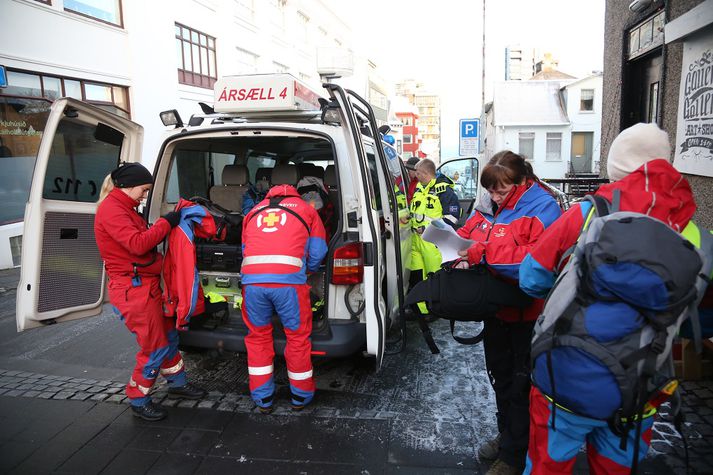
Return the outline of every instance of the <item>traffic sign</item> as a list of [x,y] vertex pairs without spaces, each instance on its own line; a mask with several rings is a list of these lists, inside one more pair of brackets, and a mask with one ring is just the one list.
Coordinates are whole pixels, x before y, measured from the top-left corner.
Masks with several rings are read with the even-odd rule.
[[7,87],[7,79],[6,70],[4,66],[0,66],[0,87]]
[[471,156],[479,154],[479,119],[475,119],[461,119],[459,126],[460,131],[459,136],[459,156]]

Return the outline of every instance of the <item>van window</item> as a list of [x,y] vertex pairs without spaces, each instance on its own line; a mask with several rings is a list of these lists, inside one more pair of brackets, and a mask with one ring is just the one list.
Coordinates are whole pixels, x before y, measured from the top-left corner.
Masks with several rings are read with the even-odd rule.
[[84,202],[93,202],[97,201],[103,180],[119,163],[123,135],[114,129],[103,124],[93,125],[74,121],[70,118],[63,118],[59,124],[52,145],[43,190],[43,198],[54,200]]
[[382,207],[381,189],[379,185],[379,179],[376,158],[374,149],[371,144],[364,144],[364,148],[366,153],[368,166],[370,171],[370,185],[372,193],[371,194],[372,198],[371,203],[372,208],[380,212],[383,212]]

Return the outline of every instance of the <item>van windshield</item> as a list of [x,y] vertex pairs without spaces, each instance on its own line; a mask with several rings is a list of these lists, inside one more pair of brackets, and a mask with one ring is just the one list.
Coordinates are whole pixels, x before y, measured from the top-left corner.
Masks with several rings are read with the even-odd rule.
[[332,145],[327,139],[309,136],[267,136],[253,137],[234,137],[222,139],[195,139],[183,141],[175,148],[172,155],[169,179],[164,202],[173,204],[178,202],[179,198],[189,199],[195,195],[211,199],[211,188],[225,186],[244,187],[247,191],[249,187],[268,188],[272,185],[272,170],[278,165],[284,165],[288,168],[294,168],[296,181],[305,176],[315,176],[324,180],[324,173],[327,167],[334,164],[334,155]]

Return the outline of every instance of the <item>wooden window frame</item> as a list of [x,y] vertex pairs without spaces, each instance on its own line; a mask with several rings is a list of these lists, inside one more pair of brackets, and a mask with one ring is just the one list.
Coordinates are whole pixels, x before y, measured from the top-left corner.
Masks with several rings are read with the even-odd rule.
[[[179,83],[203,88],[212,89],[218,77],[217,67],[216,38],[195,29],[176,22],[175,25],[181,31],[175,35],[175,40],[180,42],[181,54],[181,62],[177,70],[178,78]],[[184,42],[187,42],[191,47],[190,56],[191,62],[190,69],[186,69],[185,59],[186,55],[184,48]],[[199,50],[199,58],[198,73],[194,68],[193,46],[197,46]],[[203,67],[201,59],[205,50],[208,63],[204,66],[207,70],[207,74],[203,74]],[[210,76],[210,57],[212,54],[214,69],[214,76]],[[200,44],[200,36],[206,36],[206,46]],[[197,34],[199,39],[197,43],[192,40],[193,33]],[[183,37],[183,30],[188,31],[188,39]],[[212,39],[213,46],[208,45]]]

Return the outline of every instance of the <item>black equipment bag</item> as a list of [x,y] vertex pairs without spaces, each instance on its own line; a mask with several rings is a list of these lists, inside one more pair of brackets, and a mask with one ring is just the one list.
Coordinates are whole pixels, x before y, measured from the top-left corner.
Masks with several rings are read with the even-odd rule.
[[[405,305],[412,306],[424,301],[430,314],[437,317],[449,320],[453,338],[460,343],[470,345],[479,343],[483,338],[483,331],[474,337],[456,337],[454,330],[456,321],[471,322],[479,322],[491,317],[503,306],[523,309],[530,305],[533,299],[522,291],[518,286],[503,281],[494,276],[486,265],[479,265],[466,269],[459,269],[446,265],[436,272],[428,275],[427,279],[415,285],[407,295]],[[418,320],[427,343],[433,354],[440,353],[423,318],[418,317]]]

